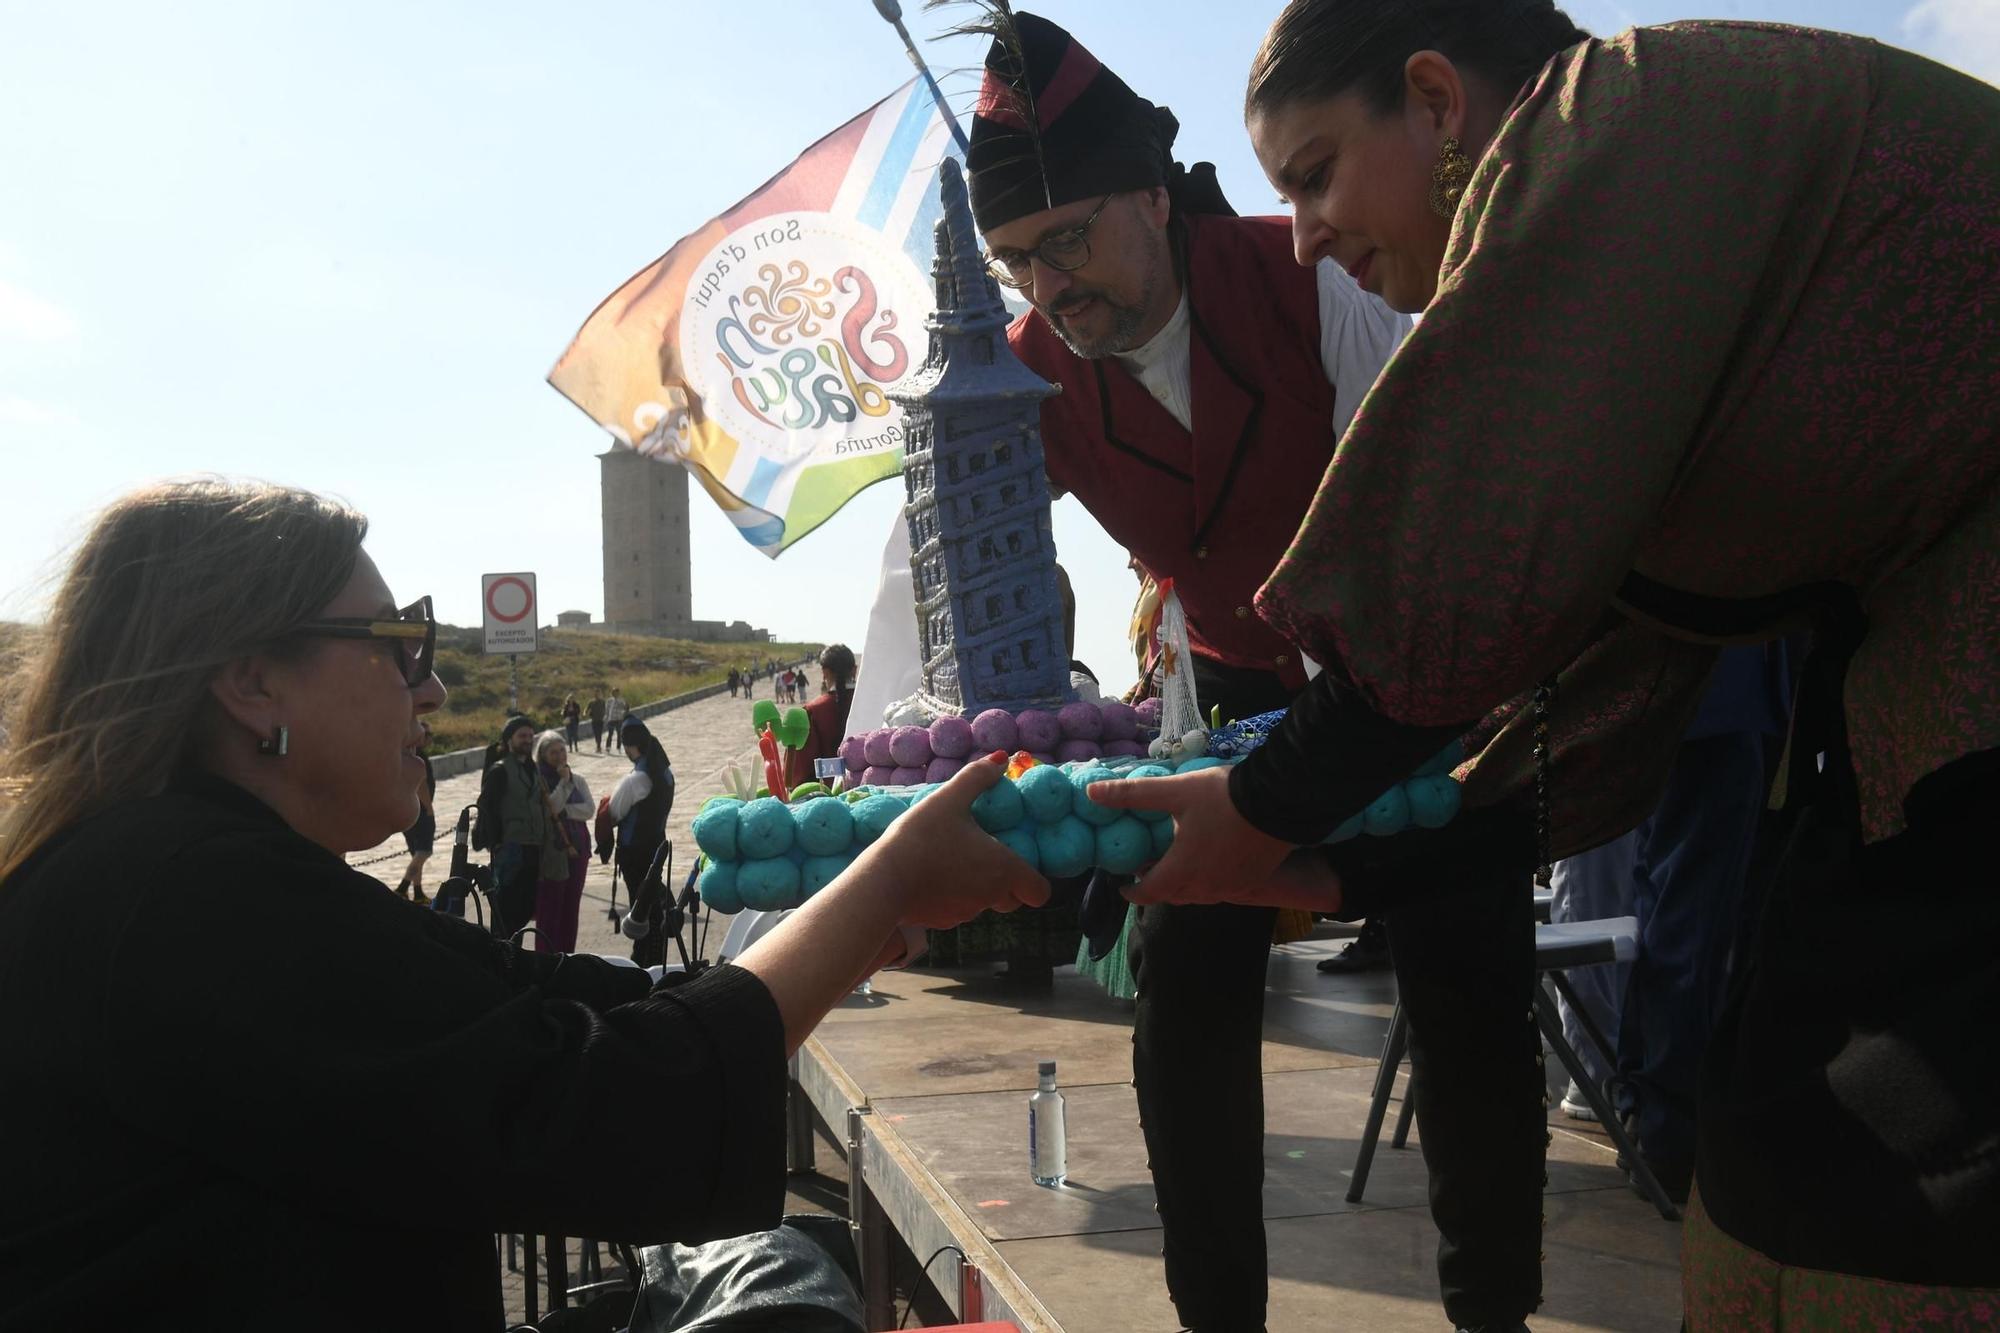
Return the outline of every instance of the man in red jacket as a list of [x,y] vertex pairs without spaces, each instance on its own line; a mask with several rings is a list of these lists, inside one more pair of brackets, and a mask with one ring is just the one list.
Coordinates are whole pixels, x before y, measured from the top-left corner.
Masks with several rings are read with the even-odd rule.
[[[1056,24],[1017,14],[1018,43],[995,41],[970,134],[969,191],[994,276],[1035,306],[1009,329],[1010,344],[1026,365],[1063,388],[1041,410],[1051,487],[1077,498],[1158,580],[1172,579],[1186,613],[1200,703],[1235,719],[1286,706],[1309,678],[1300,652],[1254,613],[1251,602],[1296,531],[1349,419],[1409,325],[1331,264],[1299,266],[1287,219],[1234,217],[1207,163],[1188,171],[1172,160],[1175,118],[1139,97]],[[1531,898],[1525,874],[1497,890],[1492,880],[1390,914],[1390,932],[1424,1086],[1416,1107],[1433,1189],[1447,1310],[1460,1325],[1512,1328],[1539,1298],[1538,1229],[1544,1126],[1532,1031],[1511,999],[1505,1017],[1465,998],[1533,984]],[[1272,909],[1224,906],[1147,907],[1135,932],[1135,1083],[1162,1222],[1168,1286],[1183,1321],[1196,1330],[1262,1329],[1267,1286],[1262,1217],[1261,1017]]]

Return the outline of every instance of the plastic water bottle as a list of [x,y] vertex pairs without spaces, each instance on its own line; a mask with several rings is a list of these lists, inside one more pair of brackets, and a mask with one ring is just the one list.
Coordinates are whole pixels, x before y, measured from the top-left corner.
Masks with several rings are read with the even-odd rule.
[[1035,1184],[1046,1187],[1060,1187],[1066,1179],[1066,1116],[1064,1099],[1056,1085],[1056,1064],[1054,1060],[1041,1060],[1039,1064],[1038,1090],[1032,1095],[1029,1104],[1029,1125],[1031,1172]]

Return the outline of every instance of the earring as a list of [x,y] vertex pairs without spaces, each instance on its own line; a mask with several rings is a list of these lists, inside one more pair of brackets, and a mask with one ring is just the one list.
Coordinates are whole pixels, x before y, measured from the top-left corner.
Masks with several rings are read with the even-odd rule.
[[271,737],[258,740],[256,749],[258,754],[273,757],[284,757],[288,752],[289,731],[285,725],[278,725]]
[[1473,166],[1472,161],[1463,154],[1459,140],[1454,137],[1446,137],[1440,146],[1439,155],[1432,172],[1432,186],[1428,198],[1429,207],[1438,216],[1448,220],[1453,217],[1467,185]]

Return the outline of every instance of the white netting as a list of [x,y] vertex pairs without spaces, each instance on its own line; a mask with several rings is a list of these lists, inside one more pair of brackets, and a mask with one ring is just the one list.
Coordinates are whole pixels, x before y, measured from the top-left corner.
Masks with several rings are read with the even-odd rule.
[[1191,732],[1206,730],[1198,700],[1185,616],[1177,591],[1169,585],[1163,592],[1159,633],[1162,648],[1161,715],[1160,730],[1162,738],[1180,738]]

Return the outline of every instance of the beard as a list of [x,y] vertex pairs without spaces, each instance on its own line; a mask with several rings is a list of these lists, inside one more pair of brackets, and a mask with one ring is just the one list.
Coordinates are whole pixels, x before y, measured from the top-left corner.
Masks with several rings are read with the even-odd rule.
[[[1171,264],[1171,249],[1164,234],[1154,234],[1136,295],[1129,303],[1115,300],[1107,290],[1097,287],[1073,287],[1040,313],[1063,341],[1079,358],[1099,359],[1125,353],[1143,342],[1141,335],[1166,286]],[[1100,334],[1089,335],[1071,326],[1064,316],[1093,301],[1100,304],[1111,317],[1110,329]]]

